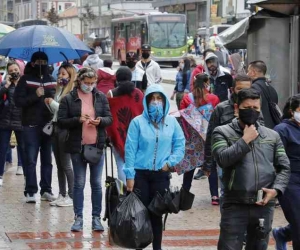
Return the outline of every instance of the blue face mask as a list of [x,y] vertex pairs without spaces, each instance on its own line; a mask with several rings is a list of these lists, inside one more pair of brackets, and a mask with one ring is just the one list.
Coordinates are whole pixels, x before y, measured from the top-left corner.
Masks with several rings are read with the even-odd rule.
[[90,86],[87,85],[83,83],[81,83],[80,87],[83,92],[87,94],[91,92],[93,91],[91,90],[93,90],[95,86],[94,85]]
[[159,123],[162,119],[164,115],[163,106],[162,102],[160,101],[151,101],[149,104],[148,110],[149,116],[152,122]]

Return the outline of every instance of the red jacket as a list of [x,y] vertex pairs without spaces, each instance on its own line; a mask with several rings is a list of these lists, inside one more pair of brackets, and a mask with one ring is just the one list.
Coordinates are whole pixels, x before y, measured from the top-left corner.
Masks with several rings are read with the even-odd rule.
[[[201,105],[205,105],[209,103],[215,108],[216,105],[220,102],[218,97],[217,96],[213,94],[207,93],[205,96],[205,100],[202,100]],[[185,94],[180,104],[180,110],[187,108],[193,102],[190,98],[188,94]]]
[[97,85],[97,89],[105,94],[107,94],[108,91],[115,88],[115,84],[116,80],[115,72],[111,69],[107,67],[103,67],[105,68],[100,68],[97,70],[98,80]]
[[205,72],[205,70],[203,66],[204,65],[198,65],[192,72],[190,80],[190,92],[194,91],[193,90],[194,77],[199,74],[201,74]]

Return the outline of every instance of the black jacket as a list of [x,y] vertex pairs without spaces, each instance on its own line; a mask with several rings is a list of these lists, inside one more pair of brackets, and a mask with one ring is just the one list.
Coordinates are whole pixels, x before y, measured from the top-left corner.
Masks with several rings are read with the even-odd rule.
[[290,170],[290,163],[279,135],[278,133],[263,126],[257,125],[259,136],[253,141],[248,146],[242,138],[243,132],[236,118],[229,124],[218,127],[214,130],[212,137],[212,149],[213,155],[219,165],[223,170],[222,182],[224,185],[224,203],[236,203],[255,204],[258,190],[265,188],[274,188],[283,194],[289,182]]
[[10,83],[12,84],[7,88],[5,87],[6,81],[5,81],[1,84],[0,91],[0,129],[7,129],[11,130],[20,131],[22,130],[21,117],[21,108],[17,107],[16,107],[13,96],[14,96],[15,88],[16,88],[14,83]]
[[[81,112],[82,105],[81,100],[78,96],[77,88],[74,88],[69,94],[62,98],[59,108],[58,115],[58,125],[62,128],[68,130],[68,135],[66,141],[67,145],[66,150],[67,153],[80,153],[82,146],[82,123],[80,122]],[[103,149],[106,137],[105,127],[109,126],[112,122],[112,117],[109,106],[108,101],[105,95],[101,92],[94,88],[93,92],[94,105],[95,113],[96,117],[100,117],[101,121],[98,127],[97,148]]]
[[220,76],[215,79],[212,77],[210,77],[211,91],[211,92],[219,97],[221,103],[222,102],[228,100],[228,89],[230,89],[233,85],[233,79],[231,75],[225,72],[222,73],[225,75]]
[[261,95],[261,112],[264,118],[264,120],[265,126],[271,129],[273,129],[274,128],[276,124],[274,122],[270,113],[268,102],[264,92],[262,92],[262,88],[269,94],[271,101],[277,104],[278,104],[278,96],[276,90],[269,84],[267,82],[266,78],[262,77],[263,78],[258,78],[254,80],[251,87],[258,91]]
[[[44,99],[49,97],[54,98],[55,92],[56,82],[53,77],[49,75],[45,76],[42,80],[36,76],[27,74],[21,77],[15,90],[14,97],[15,102],[16,106],[22,108],[22,126],[37,125],[43,126],[52,119],[53,115],[44,103]],[[40,97],[37,96],[36,91],[39,86],[44,86],[45,95]]]

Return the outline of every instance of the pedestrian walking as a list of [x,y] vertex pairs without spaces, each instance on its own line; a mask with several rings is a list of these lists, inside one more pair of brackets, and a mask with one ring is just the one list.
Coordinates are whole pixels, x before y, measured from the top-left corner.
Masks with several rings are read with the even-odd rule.
[[176,76],[176,84],[173,92],[170,99],[173,100],[176,93],[176,104],[179,111],[180,109],[180,104],[183,98],[184,94],[188,93],[190,92],[190,88],[189,86],[191,74],[190,64],[190,60],[186,58],[185,59],[181,59],[179,62],[179,66],[177,75]]
[[[68,94],[74,88],[74,84],[76,77],[76,71],[72,64],[68,63],[64,63],[59,67],[58,74],[56,91],[54,99],[50,98],[45,98],[45,103],[50,110],[54,115],[52,120],[53,122],[54,131],[52,136],[52,140],[53,150],[57,167],[57,172],[59,188],[59,193],[58,198],[48,204],[52,206],[65,207],[69,206],[73,206],[73,196],[74,176],[72,167],[70,154],[65,152],[66,150],[66,146],[65,139],[66,141],[68,130],[59,128],[57,121],[57,117],[61,99]],[[68,186],[68,191],[67,193],[66,186]]]
[[212,135],[212,153],[217,163],[223,170],[222,180],[224,185],[224,197],[222,206],[221,221],[220,226],[221,230],[218,245],[218,250],[242,249],[245,231],[247,233],[247,250],[255,250],[259,249],[264,250],[268,249],[269,233],[271,230],[273,218],[275,202],[275,197],[281,196],[284,192],[289,180],[290,172],[289,160],[286,154],[282,142],[278,133],[261,125],[257,122],[261,109],[260,96],[259,92],[251,88],[241,90],[238,94],[237,104],[235,104],[235,109],[238,115],[238,119],[234,119],[231,123],[216,128]]
[[[127,187],[128,191],[134,191],[147,208],[157,191],[163,196],[165,192],[169,189],[170,183],[170,174],[169,170],[174,168],[175,165],[180,162],[184,155],[184,148],[185,140],[182,130],[174,117],[168,115],[170,105],[161,85],[153,85],[147,88],[143,102],[144,109],[143,114],[134,118],[129,125],[125,146],[125,161],[124,170],[127,181]],[[150,218],[153,231],[153,240],[152,245],[154,250],[161,250],[163,226],[162,220],[162,216],[158,216],[154,214],[150,213]]]
[[106,95],[107,94],[109,90],[114,89],[116,84],[116,79],[115,72],[116,71],[112,70],[112,66],[113,62],[110,60],[107,59],[103,61],[104,67],[102,68],[100,68],[96,71],[98,76],[97,89],[102,92]]
[[[216,162],[213,160],[211,150],[211,140],[212,134],[215,128],[224,125],[231,123],[233,119],[237,117],[237,113],[234,106],[237,102],[237,96],[239,92],[243,89],[249,89],[251,86],[251,78],[244,74],[245,75],[237,75],[237,76],[233,82],[233,87],[231,96],[229,100],[222,102],[216,106],[215,110],[213,111],[209,122],[206,136],[205,147],[205,151],[203,169],[210,172],[209,179],[211,198],[212,196],[212,205],[219,205],[218,177],[218,175],[221,179],[222,173],[222,169],[216,166]],[[221,197],[223,192],[223,186],[221,189]]]
[[[182,187],[186,190],[190,190],[194,174],[196,168],[202,166],[204,158],[204,141],[199,132],[194,129],[182,118],[180,122],[185,133],[185,154],[183,159],[180,163],[176,165],[176,170],[178,174],[183,174],[183,182]],[[197,109],[203,116],[208,121],[210,117],[205,114],[211,114],[214,108],[219,102],[219,98],[215,95],[208,92],[207,88],[209,85],[209,80],[207,74],[200,74],[195,81],[194,86],[193,92],[185,95],[182,101],[181,100],[180,110],[186,109],[191,105]],[[193,118],[198,120],[198,117]],[[215,197],[211,198],[215,200]]]
[[269,83],[268,83],[266,78],[265,76],[267,71],[267,67],[265,63],[262,61],[254,61],[249,64],[248,69],[248,76],[250,76],[253,82],[252,87],[253,88],[259,92],[260,92],[261,96],[262,105],[261,106],[261,112],[263,116],[265,125],[268,128],[272,129],[277,125],[274,120],[270,111],[269,106],[269,102],[274,102],[272,103],[278,104],[278,95],[276,91],[273,86]]
[[23,162],[23,166],[26,172],[26,182],[24,194],[26,197],[26,203],[36,203],[36,194],[38,190],[36,168],[38,153],[41,152],[40,156],[41,166],[40,194],[42,201],[53,201],[55,198],[52,193],[52,158],[51,154],[52,150],[51,143],[51,137],[43,133],[43,127],[52,119],[52,115],[44,102],[44,98],[54,97],[56,84],[53,78],[49,75],[48,66],[48,58],[46,54],[42,52],[36,52],[32,55],[30,64],[26,66],[25,65],[24,74],[20,79],[15,90],[14,96],[14,100],[17,107],[22,108],[22,116],[23,134],[25,153],[25,161]]
[[[14,94],[16,87],[19,83],[20,77],[20,69],[18,64],[14,61],[10,61],[7,63],[6,70],[7,72],[5,81],[1,82],[0,93],[0,186],[4,185],[3,184],[3,177],[6,160],[7,152],[10,147],[10,143],[12,132],[14,132],[16,137],[17,143],[19,147],[21,159],[25,157],[24,149],[23,134],[23,129],[21,119],[21,108],[17,107],[14,100]],[[23,171],[22,166],[18,166],[17,174],[22,174]],[[12,158],[9,159],[12,165]]]
[[103,61],[95,51],[95,48],[90,48],[91,52],[87,54],[89,55],[87,57],[83,62],[83,67],[91,67],[96,71],[100,68],[104,67],[103,66]]
[[149,86],[153,84],[157,84],[161,82],[162,81],[161,70],[159,65],[158,64],[158,63],[151,59],[150,55],[151,51],[151,46],[148,44],[143,44],[141,48],[142,54],[142,56],[141,60],[137,62],[136,67],[146,72],[147,80],[147,86]]
[[[82,231],[83,225],[84,190],[86,177],[87,165],[88,164],[82,153],[85,144],[103,151],[106,135],[105,128],[112,123],[112,119],[107,98],[103,93],[98,91],[96,87],[97,79],[96,71],[92,68],[81,68],[78,73],[76,87],[68,94],[61,99],[58,114],[58,125],[63,129],[68,129],[68,136],[66,140],[67,147],[66,152],[71,154],[74,176],[73,201],[75,217],[74,223],[70,230],[75,231]],[[98,231],[103,231],[104,229],[101,223],[100,216],[102,208],[102,185],[101,181],[103,165],[103,160],[99,160],[98,164],[93,164],[89,163],[90,169],[90,181],[92,193],[92,229]]]
[[293,249],[300,249],[300,220],[299,216],[300,206],[300,134],[300,95],[298,94],[288,99],[283,111],[283,121],[273,129],[278,132],[281,137],[284,146],[288,157],[289,157],[291,169],[291,174],[289,183],[283,196],[279,197],[279,201],[285,216],[289,224],[287,227],[273,228],[273,235],[276,242],[276,250],[287,250],[287,241],[292,241]]
[[125,174],[123,170],[124,160],[124,152],[125,142],[129,125],[132,119],[139,115],[143,113],[143,94],[135,85],[131,80],[132,78],[131,74],[132,74],[131,70],[127,67],[122,66],[118,69],[116,73],[117,80],[118,86],[114,89],[110,91],[107,95],[113,119],[112,125],[107,128],[107,132],[113,146],[113,151],[117,166],[118,174],[118,179],[126,183],[126,178]]
[[132,77],[131,81],[135,84],[135,87],[140,89],[144,93],[147,87],[147,76],[145,72],[145,71],[140,68],[136,67],[136,66],[138,59],[138,55],[134,52],[127,52],[126,57],[126,64],[130,69],[132,73]]

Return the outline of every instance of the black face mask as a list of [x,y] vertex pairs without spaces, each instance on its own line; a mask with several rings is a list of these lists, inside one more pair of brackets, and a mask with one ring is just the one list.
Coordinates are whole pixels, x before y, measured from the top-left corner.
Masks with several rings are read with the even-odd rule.
[[245,124],[249,126],[252,125],[254,125],[258,119],[260,112],[255,110],[255,109],[250,108],[252,109],[239,109],[239,119]]
[[48,74],[48,65],[43,65],[35,64],[34,67],[34,69],[37,75],[43,75],[43,76]]
[[11,78],[11,80],[17,80],[20,76],[20,74],[18,72],[14,72],[10,74]]
[[135,67],[136,63],[137,62],[131,61],[129,61],[126,63],[129,68],[131,69]]
[[148,59],[150,55],[148,52],[144,52],[143,51],[142,56],[144,59]]

